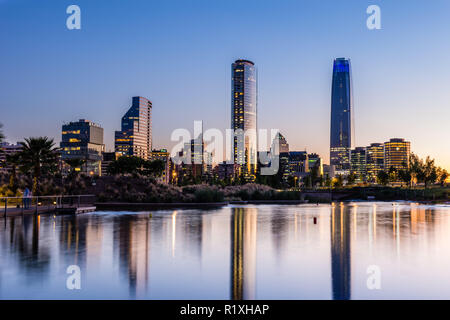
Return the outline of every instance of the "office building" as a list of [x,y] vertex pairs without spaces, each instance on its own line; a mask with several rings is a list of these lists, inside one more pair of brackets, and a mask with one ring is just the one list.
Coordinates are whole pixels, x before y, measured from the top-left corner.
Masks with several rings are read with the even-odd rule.
[[376,182],[377,176],[380,171],[384,170],[384,144],[380,143],[372,143],[366,149],[366,157],[367,177],[369,182]]
[[366,162],[366,148],[362,147],[358,147],[356,148],[351,150],[350,157],[351,167],[350,172],[356,176],[356,181],[359,182],[365,182],[366,180],[367,171]]
[[152,149],[152,102],[145,98],[137,96],[132,98],[132,105],[122,118],[121,123],[121,131],[115,131],[115,152],[120,155],[135,156],[148,160]]
[[103,176],[109,175],[108,170],[109,165],[118,158],[118,154],[114,152],[103,152],[102,155],[101,169],[102,175]]
[[6,163],[6,156],[14,154],[20,152],[22,149],[22,145],[18,143],[16,144],[12,144],[5,142],[1,143],[0,144],[0,172],[5,173],[10,171],[12,167]]
[[289,154],[289,167],[290,175],[291,175],[298,178],[303,178],[309,175],[309,168],[308,153],[305,151],[290,151]]
[[83,172],[90,175],[101,175],[101,169],[102,153],[105,147],[103,141],[103,128],[99,125],[88,120],[81,119],[77,122],[71,122],[62,126],[62,137],[60,145],[61,149],[61,160],[67,163],[71,160],[81,160],[79,167],[74,168],[74,170]]
[[394,138],[389,141],[384,143],[384,158],[385,170],[389,170],[392,168],[399,170],[406,169],[404,168],[409,168],[410,148],[410,142],[403,139],[398,138]]
[[170,154],[167,149],[160,149],[158,150],[152,150],[150,157],[151,162],[152,161],[159,160],[164,162],[165,164],[165,168],[163,173],[159,180],[163,183],[167,183],[166,184],[170,183],[173,175],[174,169],[173,163],[171,160]]
[[322,176],[323,174],[323,162],[321,158],[318,154],[314,153],[310,153],[312,154],[308,154],[308,166],[310,173],[313,168],[317,167],[317,172],[318,176]]
[[223,161],[223,162],[217,165],[214,169],[215,173],[219,180],[227,181],[231,183],[233,181],[239,178],[241,165],[240,167],[238,164],[231,163],[227,163],[226,161]]
[[285,137],[279,132],[278,132],[275,137],[272,143],[270,154],[270,166],[276,169],[278,164],[278,171],[277,173],[284,183],[288,182],[290,174],[289,165],[289,145]]

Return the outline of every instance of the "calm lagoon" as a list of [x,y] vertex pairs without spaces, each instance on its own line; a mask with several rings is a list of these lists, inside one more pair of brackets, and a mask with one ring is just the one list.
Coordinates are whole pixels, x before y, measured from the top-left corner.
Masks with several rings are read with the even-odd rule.
[[[413,203],[354,202],[330,205],[255,205],[229,206],[212,210],[167,210],[147,212],[97,212],[75,216],[58,216],[48,215],[0,218],[0,299],[450,299],[450,205],[424,205]],[[72,265],[79,266],[81,273],[81,290],[68,290],[66,284],[67,268]],[[378,270],[377,277],[381,289],[370,289],[367,284],[373,276],[372,270]]]

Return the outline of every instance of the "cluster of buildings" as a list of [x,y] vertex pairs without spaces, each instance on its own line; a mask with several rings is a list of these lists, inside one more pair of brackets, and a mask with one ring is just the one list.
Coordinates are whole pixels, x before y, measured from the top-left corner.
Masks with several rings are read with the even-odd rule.
[[354,118],[351,67],[350,60],[343,58],[334,59],[332,85],[331,114],[330,137],[330,166],[334,167],[334,174],[345,176],[352,174],[356,175],[356,180],[361,182],[364,181],[375,182],[378,172],[382,170],[388,170],[392,168],[399,170],[404,169],[409,166],[410,148],[410,142],[404,140],[399,138],[394,138],[387,142],[383,143],[373,143],[366,147],[354,147]]
[[[107,175],[108,164],[122,156],[135,156],[148,160],[162,160],[167,164],[162,181],[169,183],[175,183],[187,177],[199,178],[204,176],[231,181],[238,178],[253,182],[262,166],[258,149],[257,132],[257,73],[255,65],[252,61],[240,59],[231,64],[232,71],[231,128],[235,134],[232,141],[233,159],[214,165],[212,153],[206,152],[202,134],[188,142],[178,154],[178,161],[174,161],[166,149],[152,150],[152,102],[144,97],[133,97],[129,108],[121,119],[121,130],[114,133],[114,152],[105,152],[104,131],[100,125],[84,119],[64,124],[62,128],[62,138],[60,143],[62,167],[67,168],[70,160],[81,160],[75,169],[90,175]],[[337,175],[347,176],[353,173],[358,181],[375,181],[378,171],[392,168],[401,169],[409,164],[410,143],[402,139],[393,139],[384,143],[373,143],[366,147],[354,147],[354,126],[351,69],[350,60],[345,58],[334,59],[332,84],[330,138],[330,165],[325,165],[319,155],[302,151],[291,151],[285,137],[279,132],[270,151],[272,161],[279,160],[279,174],[286,183],[291,178],[300,181],[314,169],[317,174],[331,178]],[[0,147],[8,153],[15,152],[21,149],[19,145],[4,144]],[[0,157],[6,156],[0,153]]]

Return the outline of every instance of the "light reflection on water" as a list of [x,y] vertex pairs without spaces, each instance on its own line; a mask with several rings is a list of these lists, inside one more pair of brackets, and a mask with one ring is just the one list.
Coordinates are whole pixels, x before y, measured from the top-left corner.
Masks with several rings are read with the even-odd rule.
[[[348,204],[283,206],[272,205],[250,206],[230,206],[215,210],[182,210],[146,212],[100,212],[75,216],[18,216],[0,220],[0,299],[343,299],[412,299],[423,298],[450,299],[450,206],[429,206],[410,203],[387,203],[361,202]],[[81,290],[67,290],[66,285],[66,267],[77,264],[81,269]],[[367,289],[367,267],[377,265],[381,271],[381,290]]]

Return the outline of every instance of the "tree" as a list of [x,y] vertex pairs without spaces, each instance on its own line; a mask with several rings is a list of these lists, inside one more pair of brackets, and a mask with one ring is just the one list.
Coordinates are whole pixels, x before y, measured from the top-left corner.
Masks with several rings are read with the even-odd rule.
[[432,184],[435,183],[438,177],[437,173],[437,169],[435,165],[435,160],[430,158],[428,155],[424,163],[424,168],[423,179],[425,186],[425,188],[427,188],[428,184]]
[[391,166],[388,171],[388,174],[389,178],[388,178],[390,182],[396,182],[398,179],[398,173],[396,168],[392,166]]
[[332,183],[333,187],[342,187],[343,185],[344,179],[342,175],[340,174],[338,174],[335,178]]
[[162,160],[155,160],[151,161],[144,161],[143,164],[143,174],[149,176],[160,177],[163,173],[166,167],[166,163]]
[[347,185],[353,185],[355,182],[357,177],[356,173],[352,171],[347,177]]
[[444,186],[445,182],[449,175],[447,171],[445,169],[439,168],[438,173],[438,177],[439,175],[438,180],[439,182],[442,187]]
[[408,167],[407,163],[403,162],[402,164],[403,168],[397,171],[398,177],[401,181],[406,183],[408,187],[411,185],[412,174],[410,169]]
[[411,176],[411,171],[408,169],[406,168],[398,171],[398,176],[401,181],[406,183],[408,187],[409,186],[410,186],[412,175]]
[[141,174],[147,176],[152,176],[157,177],[161,176],[165,169],[166,163],[162,160],[155,160],[153,161],[145,160],[139,157],[133,156],[122,156],[110,164],[107,169],[109,174]]
[[[76,176],[81,170],[81,168],[86,162],[86,160],[82,159],[66,159],[65,162],[70,166],[71,170],[71,174]],[[80,169],[80,170],[77,170],[77,168]]]
[[9,189],[15,194],[16,194],[18,187],[17,173],[17,169],[21,162],[19,153],[14,153],[12,154],[7,154],[6,157],[6,165],[11,167],[11,172],[9,184]]
[[142,170],[143,165],[144,161],[143,159],[135,156],[123,156],[121,157],[120,157],[116,160],[112,161],[107,170],[109,174],[127,174],[140,173]]
[[315,189],[315,188],[318,182],[319,184],[321,180],[320,169],[319,161],[316,161],[315,165],[311,168],[310,175],[310,179],[311,187]]
[[324,182],[326,187],[330,187],[331,185],[332,180],[330,178],[328,174],[326,174],[325,182]]
[[21,168],[22,171],[27,173],[31,172],[33,179],[33,191],[37,196],[39,193],[39,180],[43,174],[53,173],[57,167],[57,150],[54,146],[54,140],[47,137],[31,137],[20,143],[22,145],[22,149],[19,153]]
[[5,138],[1,129],[2,129],[3,126],[0,122],[0,143],[2,143],[4,139]]
[[422,182],[424,177],[424,166],[423,162],[418,156],[413,153],[410,156],[409,163],[409,167],[411,174],[411,176],[412,180],[416,180],[418,182]]
[[377,173],[377,182],[382,185],[385,186],[388,184],[389,180],[389,174],[385,171],[382,170]]

